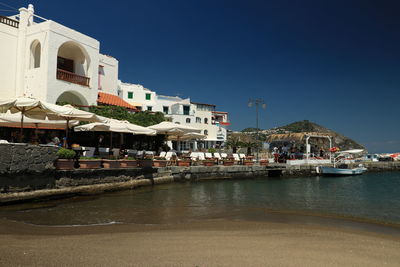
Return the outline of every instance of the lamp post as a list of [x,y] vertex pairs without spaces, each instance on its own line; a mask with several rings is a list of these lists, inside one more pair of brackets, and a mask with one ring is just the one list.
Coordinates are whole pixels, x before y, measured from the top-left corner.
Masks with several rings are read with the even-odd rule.
[[[257,99],[249,99],[248,104],[249,107],[252,107],[254,104],[256,107],[256,122],[257,138],[257,142],[258,144],[259,138],[259,107],[261,104],[262,109],[266,109],[266,104],[263,99],[259,98],[255,98]],[[257,162],[259,162],[259,147],[257,144],[257,151],[256,158]]]

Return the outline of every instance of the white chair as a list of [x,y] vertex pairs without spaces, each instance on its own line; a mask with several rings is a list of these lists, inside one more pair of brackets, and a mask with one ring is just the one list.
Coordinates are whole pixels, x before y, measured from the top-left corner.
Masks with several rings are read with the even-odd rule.
[[164,151],[160,152],[160,153],[159,157],[164,158],[166,157],[167,152]]
[[109,157],[109,155],[110,149],[108,148],[103,147],[99,147],[99,156],[102,157]]
[[127,149],[128,156],[131,157],[136,157],[137,153],[137,150],[131,149]]
[[198,157],[198,152],[193,152],[190,154],[191,160],[196,161],[198,160],[199,156]]
[[232,154],[233,157],[235,161],[240,162],[240,158],[238,154],[234,153],[236,154]]
[[82,147],[82,149],[87,150],[83,152],[83,156],[86,157],[94,157],[95,149],[95,147]]
[[205,158],[208,159],[212,159],[213,158],[212,153],[210,153],[206,152],[205,154]]
[[246,157],[246,155],[242,153],[239,154],[240,159],[245,159]]
[[198,159],[201,160],[205,160],[205,156],[203,152],[198,152]]
[[223,159],[227,159],[228,157],[227,153],[221,153],[222,160]]
[[172,157],[177,155],[176,154],[175,152],[167,152],[165,157],[167,161],[168,160],[171,160]]
[[137,159],[143,159],[144,155],[144,151],[137,151],[136,156]]
[[213,154],[214,156],[214,158],[218,159],[220,162],[222,159],[220,153],[217,152]]
[[119,157],[120,153],[120,149],[118,148],[113,148],[112,151],[112,155],[115,157]]

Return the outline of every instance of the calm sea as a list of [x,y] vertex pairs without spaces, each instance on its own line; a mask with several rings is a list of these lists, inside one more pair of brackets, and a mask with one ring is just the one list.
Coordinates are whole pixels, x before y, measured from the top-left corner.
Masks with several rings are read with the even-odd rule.
[[390,173],[368,173],[361,176],[335,178],[309,177],[286,179],[221,180],[186,183],[179,183],[141,188],[136,190],[105,194],[100,196],[80,197],[68,199],[0,207],[0,218],[4,218],[39,225],[80,225],[121,223],[156,224],[177,223],[212,219],[290,221],[297,216],[297,221],[307,222],[307,218],[341,218],[393,224],[400,226],[400,172]]

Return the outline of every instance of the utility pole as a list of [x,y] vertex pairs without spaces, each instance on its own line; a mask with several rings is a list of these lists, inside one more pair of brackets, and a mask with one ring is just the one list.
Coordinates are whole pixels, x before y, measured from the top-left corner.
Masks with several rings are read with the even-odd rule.
[[259,134],[259,107],[261,104],[262,109],[266,109],[266,104],[263,99],[259,98],[255,98],[257,99],[249,99],[248,104],[249,107],[252,107],[254,104],[256,107],[256,127],[257,135],[256,133],[257,139],[257,150],[256,159],[258,163],[259,161],[259,139],[260,141]]

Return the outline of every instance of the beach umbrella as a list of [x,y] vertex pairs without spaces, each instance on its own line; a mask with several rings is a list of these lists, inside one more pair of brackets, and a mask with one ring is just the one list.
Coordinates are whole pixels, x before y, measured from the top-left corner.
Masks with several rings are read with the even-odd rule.
[[52,111],[48,108],[52,105],[37,99],[25,97],[16,97],[18,98],[0,100],[0,113],[5,113],[8,111],[13,114],[16,113],[21,113],[20,120],[20,141],[22,142],[23,129],[24,121],[24,117],[28,117],[36,119],[45,119],[48,113],[52,113]]
[[[37,128],[52,128],[63,129],[65,126],[65,121],[63,120],[34,119],[34,118],[25,117],[24,120],[24,127]],[[20,125],[22,114],[21,112],[12,114],[11,112],[6,112],[8,113],[1,113],[0,116],[0,126],[9,127],[20,127]],[[79,123],[80,122],[74,120],[69,122],[70,127],[78,125]]]
[[165,134],[167,137],[174,136],[179,146],[179,141],[182,141],[182,137],[186,134],[191,133],[200,133],[201,129],[196,128],[189,126],[165,121],[158,124],[147,127],[149,128],[157,131],[158,134]]
[[110,145],[112,145],[112,133],[115,132],[123,133],[127,133],[135,135],[139,135],[156,136],[156,131],[151,129],[130,123],[127,121],[122,121],[114,119],[104,118],[106,117],[99,117],[104,121],[100,123],[92,123],[75,127],[74,130],[77,131],[105,131],[111,133],[110,138]]
[[158,124],[147,127],[151,129],[156,130],[158,134],[173,135],[182,136],[183,134],[192,132],[195,133],[200,133],[201,129],[196,128],[189,126],[165,121]]
[[207,136],[202,134],[193,132],[188,132],[190,133],[186,133],[180,136],[171,135],[167,137],[168,140],[173,141],[178,141],[197,140],[205,139]]
[[101,122],[103,121],[100,117],[93,113],[81,110],[74,107],[68,104],[68,105],[61,106],[53,104],[48,104],[47,102],[46,107],[49,111],[46,115],[49,120],[65,120],[66,124],[66,137],[68,141],[69,123],[72,120],[88,122]]

